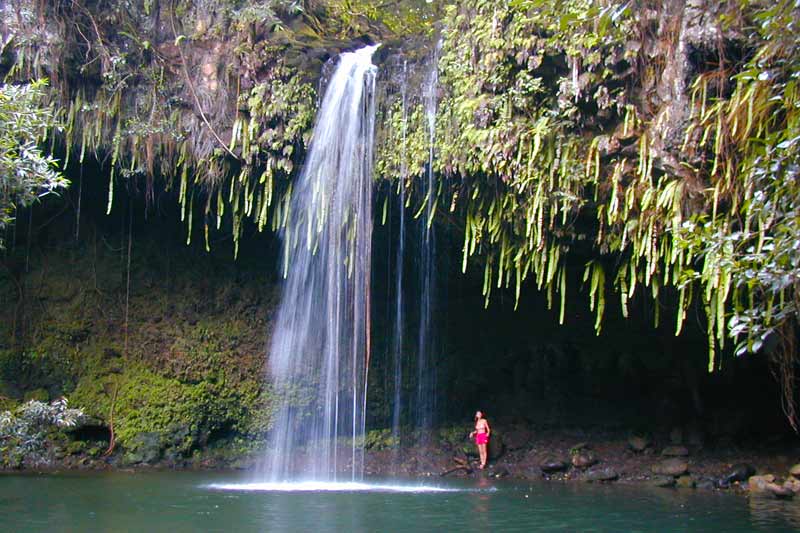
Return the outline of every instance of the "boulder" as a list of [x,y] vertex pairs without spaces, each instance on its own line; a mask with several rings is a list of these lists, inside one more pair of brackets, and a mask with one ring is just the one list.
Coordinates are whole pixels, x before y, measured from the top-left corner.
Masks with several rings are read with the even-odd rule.
[[673,487],[676,482],[674,477],[670,476],[663,476],[659,475],[652,478],[650,482],[653,486],[660,487]]
[[676,479],[676,486],[679,488],[695,488],[696,484],[695,480],[689,475],[682,475]]
[[790,489],[780,485],[773,483],[767,483],[767,491],[772,494],[775,498],[780,499],[790,499],[794,497],[794,492]]
[[629,438],[627,442],[629,448],[635,452],[642,452],[650,446],[650,441],[647,437],[634,435]]
[[716,484],[715,480],[708,478],[703,478],[696,481],[696,488],[703,490],[711,490],[716,488]]
[[797,478],[800,478],[800,463],[799,463],[792,466],[789,471],[789,474]]
[[791,491],[795,494],[800,493],[800,480],[793,478],[795,477],[790,477],[783,483],[783,487]]
[[546,474],[550,474],[566,470],[568,468],[569,464],[565,461],[559,458],[553,457],[548,457],[540,463],[541,471]]
[[603,468],[594,468],[587,471],[582,478],[584,481],[591,482],[612,481],[618,479],[619,475],[612,467],[605,467]]
[[754,475],[749,477],[748,482],[748,487],[751,492],[762,492],[766,491],[769,484],[774,483],[775,477],[769,473],[764,475]]
[[689,450],[684,446],[670,446],[663,449],[661,453],[662,456],[673,457],[685,457],[689,455]]
[[572,465],[577,468],[584,469],[594,465],[598,462],[597,458],[593,452],[589,450],[582,450],[577,453],[573,454],[571,458]]
[[688,463],[684,460],[680,458],[670,458],[661,461],[653,465],[651,469],[654,474],[670,476],[676,477],[686,473],[688,470]]
[[733,465],[726,475],[722,477],[721,482],[724,484],[729,484],[735,482],[743,482],[752,476],[756,473],[755,469],[752,465],[745,463],[738,463]]

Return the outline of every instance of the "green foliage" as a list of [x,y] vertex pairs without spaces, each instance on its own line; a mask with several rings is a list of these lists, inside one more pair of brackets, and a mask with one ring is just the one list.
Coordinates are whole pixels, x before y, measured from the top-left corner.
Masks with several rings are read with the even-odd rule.
[[[23,85],[0,84],[0,233],[13,221],[16,210],[31,204],[39,198],[66,186],[70,183],[56,169],[56,162],[52,157],[44,154],[39,147],[55,124],[52,108],[43,105],[44,90],[47,84],[46,80],[40,80]],[[4,246],[0,235],[0,249]]]
[[35,400],[31,400],[12,411],[0,411],[0,466],[13,468],[28,464],[37,464],[45,460],[45,455],[47,451],[47,435],[54,428],[65,428],[72,427],[79,423],[85,414],[79,409],[68,408],[66,399],[62,398],[49,404]]
[[[532,276],[551,302],[561,300],[561,321],[569,277],[564,260],[576,250],[592,253],[583,277],[599,333],[608,293],[615,292],[626,317],[630,300],[642,287],[658,302],[663,288],[670,288],[679,301],[673,315],[678,334],[695,297],[707,316],[710,371],[720,362],[714,355],[729,336],[740,338],[738,353],[761,348],[776,334],[783,354],[794,354],[798,303],[798,116],[798,40],[789,29],[799,13],[791,1],[768,6],[746,1],[720,6],[720,27],[746,39],[730,45],[747,51],[739,62],[724,57],[695,66],[685,98],[692,101],[685,118],[673,121],[674,108],[656,92],[659,83],[666,84],[675,66],[669,43],[679,38],[679,28],[664,23],[657,32],[648,25],[666,14],[640,5],[638,21],[628,4],[594,0],[577,0],[558,5],[537,0],[521,0],[502,4],[481,0],[469,0],[447,9],[440,69],[441,95],[436,123],[436,171],[454,185],[438,188],[438,202],[458,213],[464,224],[463,269],[479,255],[484,267],[484,291],[487,303],[493,287],[513,287],[519,299],[523,280]],[[376,168],[388,179],[421,177],[428,155],[421,111],[413,104],[408,114],[395,105]],[[792,368],[793,355],[781,358],[784,370]],[[794,385],[784,382],[787,398]],[[649,47],[649,57],[640,56],[643,47]]]

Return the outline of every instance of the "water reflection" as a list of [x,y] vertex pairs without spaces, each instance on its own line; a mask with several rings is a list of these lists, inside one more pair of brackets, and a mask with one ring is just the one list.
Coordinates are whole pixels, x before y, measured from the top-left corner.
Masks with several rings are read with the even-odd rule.
[[243,480],[228,474],[170,472],[166,473],[65,476],[0,476],[0,530],[23,533],[47,531],[161,531],[172,533],[187,531],[254,532],[271,531],[379,531],[398,532],[439,531],[523,531],[608,531],[673,532],[720,531],[728,533],[759,531],[795,531],[800,525],[800,502],[779,501],[769,498],[748,498],[731,493],[580,484],[502,482],[488,478],[447,482],[450,492],[326,491],[267,492],[218,490],[209,487]]
[[770,529],[777,525],[785,525],[794,528],[800,529],[800,501],[786,500],[778,500],[771,495],[753,495],[748,498],[748,503],[750,511],[752,524],[761,529]]

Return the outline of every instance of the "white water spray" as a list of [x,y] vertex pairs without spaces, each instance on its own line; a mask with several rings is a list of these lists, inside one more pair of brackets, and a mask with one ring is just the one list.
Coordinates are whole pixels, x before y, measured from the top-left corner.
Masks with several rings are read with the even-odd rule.
[[370,60],[377,46],[342,54],[323,99],[304,169],[295,184],[289,213],[283,233],[285,286],[269,354],[268,370],[278,403],[264,466],[273,482],[288,479],[334,481],[343,470],[352,481],[363,477],[363,444],[370,328],[369,322],[372,221],[372,195],[376,68]]

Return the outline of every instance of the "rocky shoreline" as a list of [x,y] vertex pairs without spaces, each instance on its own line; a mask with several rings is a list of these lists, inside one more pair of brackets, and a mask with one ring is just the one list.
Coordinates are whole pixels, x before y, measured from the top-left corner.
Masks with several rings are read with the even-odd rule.
[[[573,482],[656,486],[668,488],[725,491],[789,499],[800,493],[800,445],[792,440],[781,439],[759,445],[737,445],[726,441],[707,446],[696,435],[675,430],[657,439],[645,434],[605,432],[588,433],[578,430],[538,430],[521,426],[495,430],[490,445],[490,461],[485,471],[478,469],[477,451],[464,430],[453,428],[416,433],[399,447],[395,446],[387,430],[369,432],[366,439],[365,474],[370,476],[416,478],[473,478],[482,477],[569,483]],[[254,448],[240,438],[219,442],[203,449],[195,450],[190,457],[177,456],[159,448],[155,439],[148,448],[148,439],[143,437],[137,450],[117,450],[108,455],[100,444],[71,443],[52,447],[46,459],[4,472],[42,472],[86,470],[139,470],[162,469],[192,470],[225,469],[243,470],[253,468],[265,451]]]

